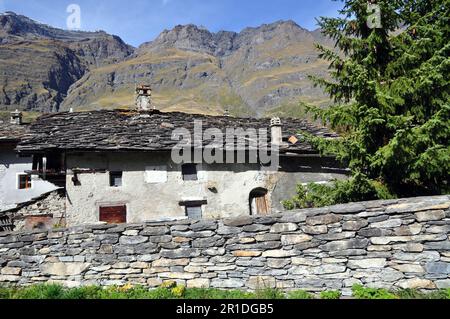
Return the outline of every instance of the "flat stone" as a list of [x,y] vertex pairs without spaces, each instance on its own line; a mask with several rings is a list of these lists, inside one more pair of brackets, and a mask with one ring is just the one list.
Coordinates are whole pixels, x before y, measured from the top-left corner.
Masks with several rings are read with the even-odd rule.
[[209,288],[210,286],[210,280],[206,278],[197,278],[193,279],[187,280],[187,288]]
[[279,269],[283,268],[291,263],[290,260],[278,259],[268,259],[267,262],[268,267],[272,268]]
[[209,256],[221,256],[225,254],[226,252],[225,248],[221,247],[220,248],[212,247],[214,248],[210,248],[203,251],[203,254]]
[[18,282],[21,278],[21,276],[9,275],[0,275],[0,282]]
[[410,262],[432,262],[439,261],[441,257],[440,256],[439,252],[435,251],[425,251],[421,253],[409,253],[399,252],[394,254],[393,256],[393,260],[407,261]]
[[225,226],[238,227],[252,224],[253,222],[252,218],[248,217],[237,217],[239,218],[226,219],[222,222]]
[[218,226],[216,221],[203,220],[203,221],[196,222],[196,223],[190,226],[191,230],[196,231],[212,230],[216,230]]
[[380,276],[383,282],[387,282],[391,283],[396,282],[401,279],[405,277],[403,273],[394,269],[386,268],[381,271]]
[[278,223],[276,224],[275,224],[270,228],[270,232],[273,233],[283,233],[296,231],[298,228],[298,226],[296,224],[292,223]]
[[79,275],[88,270],[91,265],[90,263],[45,263],[40,266],[42,273],[47,275],[64,276],[72,276]]
[[175,259],[192,257],[196,257],[200,256],[200,252],[198,249],[186,248],[178,248],[180,249],[172,250],[161,250],[160,255],[165,258]]
[[400,219],[387,219],[389,220],[373,223],[368,227],[375,228],[393,228],[398,227],[402,225],[402,220]]
[[437,235],[417,235],[415,236],[394,236],[378,237],[374,237],[370,239],[372,244],[379,245],[385,245],[394,242],[402,242],[423,241],[436,241],[444,239],[445,236]]
[[441,220],[445,218],[446,217],[445,214],[444,210],[434,210],[432,211],[422,211],[415,213],[416,220],[420,222],[433,221]]
[[305,242],[311,241],[313,237],[308,235],[302,234],[298,235],[285,235],[281,236],[281,241],[283,245],[293,245]]
[[271,241],[277,241],[281,239],[281,235],[280,234],[270,233],[269,234],[265,234],[257,235],[255,237],[256,241],[260,242]]
[[426,231],[427,233],[442,234],[450,233],[450,225],[445,225],[441,226],[431,226],[426,229]]
[[368,225],[368,221],[364,220],[359,220],[357,221],[348,221],[343,223],[342,226],[342,230],[345,231],[357,231],[367,226]]
[[152,263],[152,267],[164,267],[181,266],[185,266],[189,264],[190,260],[187,258],[182,258],[180,259],[162,259],[156,260]]
[[333,264],[326,264],[318,267],[314,267],[313,272],[315,274],[321,275],[322,274],[327,274],[342,273],[346,271],[347,267],[345,266]]
[[247,280],[246,285],[247,287],[253,290],[261,290],[265,289],[274,288],[276,287],[276,279],[272,276],[252,276]]
[[435,283],[437,288],[440,289],[446,289],[450,288],[450,279],[446,279],[442,280],[436,280]]
[[328,227],[325,225],[319,225],[317,226],[304,226],[301,228],[304,233],[312,235],[326,234],[328,231]]
[[430,250],[445,251],[450,251],[450,241],[448,240],[444,241],[427,243],[424,246],[425,248]]
[[321,225],[325,225],[337,223],[341,221],[343,217],[339,215],[331,214],[326,214],[328,215],[324,215],[309,217],[306,220],[306,224],[310,226]]
[[427,262],[425,266],[427,273],[437,274],[441,274],[450,275],[450,263],[442,262]]
[[242,237],[244,238],[239,238],[239,243],[244,244],[255,243],[256,241],[256,239],[252,237]]
[[421,265],[417,264],[400,264],[396,265],[391,265],[390,267],[399,271],[403,273],[424,273],[425,271],[425,270]]
[[367,251],[372,252],[379,252],[390,251],[392,250],[392,246],[390,245],[371,245],[367,247]]
[[301,257],[291,257],[292,265],[296,265],[313,266],[319,266],[321,263],[322,262],[318,259],[307,258]]
[[355,232],[351,232],[345,231],[346,232],[332,233],[321,235],[316,236],[317,239],[322,240],[332,241],[337,240],[347,239],[355,237]]
[[296,213],[286,213],[282,218],[281,216],[280,222],[285,223],[298,223],[305,222],[307,217],[307,216],[306,212],[298,212]]
[[233,251],[233,255],[236,257],[256,257],[261,256],[262,252],[258,251],[245,251],[239,250],[237,251]]
[[126,236],[137,236],[139,234],[139,230],[127,230],[122,233],[122,234]]
[[298,253],[296,251],[292,250],[271,250],[263,252],[262,257],[277,258],[282,258],[294,256],[298,255]]
[[399,227],[400,228],[395,229],[395,235],[400,236],[405,236],[418,235],[422,230],[422,225],[417,223],[411,225]]
[[270,226],[258,224],[253,224],[251,225],[247,225],[242,228],[244,232],[260,232],[265,231],[270,229]]
[[244,286],[244,281],[241,279],[234,278],[231,278],[227,279],[213,279],[211,282],[211,287],[216,288],[227,288],[231,289],[240,288]]
[[197,274],[192,273],[180,272],[163,272],[158,274],[158,276],[162,278],[177,279],[185,280],[189,279],[193,279],[198,276],[197,275]]
[[331,212],[341,214],[358,213],[365,210],[365,206],[361,203],[350,203],[346,204],[342,204],[331,206],[329,208]]
[[336,251],[352,249],[364,249],[368,246],[369,242],[370,241],[364,238],[365,239],[353,239],[336,241],[328,243],[319,247],[323,249],[323,250],[328,251]]
[[242,232],[241,228],[237,227],[221,226],[220,225],[217,231],[216,231],[218,235],[229,235],[238,234]]
[[128,245],[135,245],[144,243],[148,241],[149,239],[148,237],[140,236],[121,236],[119,242],[121,243],[119,244]]
[[436,286],[432,281],[424,279],[418,278],[413,278],[404,280],[398,282],[397,285],[398,286],[404,289],[434,289],[437,287]]
[[4,275],[15,275],[17,276],[21,274],[22,270],[21,268],[13,267],[5,267],[1,269],[1,274]]
[[355,260],[353,259],[348,261],[348,267],[352,269],[357,269],[361,268],[363,269],[374,268],[383,268],[385,267],[387,263],[385,258],[369,258],[365,259]]

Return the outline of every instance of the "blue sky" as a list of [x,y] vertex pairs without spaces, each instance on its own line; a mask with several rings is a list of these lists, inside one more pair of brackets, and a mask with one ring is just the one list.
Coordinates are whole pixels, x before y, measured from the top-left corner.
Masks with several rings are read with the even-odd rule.
[[203,26],[214,32],[221,30],[239,31],[248,26],[255,26],[280,20],[292,19],[300,25],[311,30],[317,28],[315,18],[319,16],[335,16],[342,3],[329,0],[95,0],[0,0],[0,11],[13,11],[27,16],[40,22],[66,29],[66,20],[69,15],[66,10],[70,4],[78,4],[81,9],[81,30],[104,30],[110,33],[118,35],[128,43],[137,46],[144,42],[152,40],[164,29],[172,29],[175,25],[192,23]]

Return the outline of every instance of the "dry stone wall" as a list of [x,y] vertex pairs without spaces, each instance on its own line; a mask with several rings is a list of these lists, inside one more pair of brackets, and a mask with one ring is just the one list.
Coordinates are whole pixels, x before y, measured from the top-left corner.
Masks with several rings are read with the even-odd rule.
[[118,225],[95,225],[48,231],[0,234],[0,284],[25,285],[44,282],[57,282],[70,286],[98,284],[103,285],[123,285],[127,283],[155,287],[168,280],[174,280],[189,287],[205,287],[251,289],[277,287],[283,290],[302,289],[313,291],[337,289],[348,295],[352,285],[359,283],[370,287],[433,289],[450,287],[450,196],[434,197],[355,203],[315,209],[291,211],[263,217],[246,217],[224,220],[182,220],[173,222]]

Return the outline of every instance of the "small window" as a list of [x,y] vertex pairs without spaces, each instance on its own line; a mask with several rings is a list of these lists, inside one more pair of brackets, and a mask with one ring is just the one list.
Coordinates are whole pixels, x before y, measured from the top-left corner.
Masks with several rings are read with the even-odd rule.
[[185,207],[186,211],[186,216],[190,219],[199,220],[197,219],[202,219],[202,206],[187,206]]
[[202,219],[202,207],[203,205],[207,205],[207,201],[205,200],[196,200],[194,201],[184,201],[179,203],[180,206],[184,206],[186,215],[189,219]]
[[31,176],[26,174],[19,174],[18,177],[18,189],[30,189],[32,186],[31,180]]
[[126,205],[121,205],[119,206],[104,206],[100,207],[99,221],[108,223],[109,224],[119,224],[126,223],[127,221],[127,212]]
[[183,180],[186,181],[196,181],[198,180],[197,169],[197,165],[195,164],[186,164],[182,165],[182,170]]
[[122,185],[122,177],[123,173],[121,172],[110,172],[110,186],[113,187],[121,187]]

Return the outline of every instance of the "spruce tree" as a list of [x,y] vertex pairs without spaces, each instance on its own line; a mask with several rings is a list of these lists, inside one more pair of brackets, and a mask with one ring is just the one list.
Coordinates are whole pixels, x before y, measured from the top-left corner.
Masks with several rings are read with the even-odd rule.
[[[334,155],[350,167],[354,176],[353,181],[369,181],[384,185],[396,196],[409,196],[448,193],[449,189],[450,157],[450,35],[450,0],[347,0],[342,0],[343,7],[338,18],[320,18],[318,22],[324,34],[335,40],[337,49],[333,50],[317,45],[320,56],[330,62],[330,78],[311,77],[316,85],[321,85],[335,103],[327,110],[312,106],[308,108],[315,116],[340,133],[341,138],[336,140],[311,139],[323,153]],[[373,14],[368,3],[380,7],[381,25],[374,28],[371,19]]]

